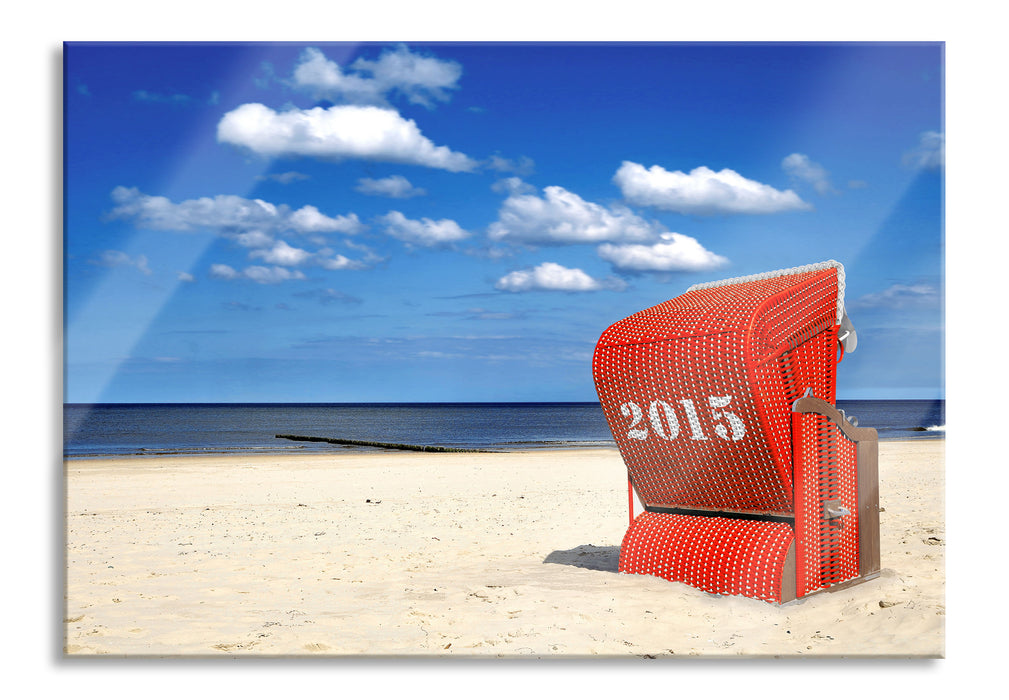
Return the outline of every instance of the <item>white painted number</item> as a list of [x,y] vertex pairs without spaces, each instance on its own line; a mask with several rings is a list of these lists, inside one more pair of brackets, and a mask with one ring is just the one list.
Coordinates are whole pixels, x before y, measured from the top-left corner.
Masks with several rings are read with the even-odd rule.
[[[731,403],[733,396],[708,396],[712,417],[715,422],[714,433],[723,440],[739,441],[746,435],[746,426],[738,414],[723,409]],[[660,439],[673,440],[678,437],[680,430],[679,421],[671,403],[661,400],[654,400],[649,403],[648,416],[652,429]],[[636,427],[643,421],[643,412],[637,403],[632,401],[621,404],[620,411],[623,416],[631,420],[627,434],[627,438],[635,440],[646,440],[649,436],[649,429]],[[705,441],[709,439],[704,432],[693,399],[680,399],[690,431],[690,440]],[[718,422],[724,420],[728,425]]]
[[[731,440],[736,441],[741,440],[744,436],[746,431],[744,422],[734,413],[729,411],[722,411],[714,410],[726,407],[732,400],[732,396],[711,396],[708,399],[713,419],[717,421],[724,416],[731,429]],[[716,423],[715,427],[715,431],[718,436],[723,439],[729,439],[727,428],[720,423]]]
[[705,440],[709,439],[703,433],[692,399],[681,399],[680,402],[684,407],[691,430],[691,439],[696,440]]
[[[672,407],[664,401],[652,401],[649,407],[649,415],[652,427],[661,438],[671,440],[676,438],[679,432],[679,424]],[[660,406],[668,426],[668,431],[664,428],[659,411]]]
[[642,413],[638,405],[633,402],[629,402],[621,405],[620,409],[623,416],[627,418],[632,418],[631,429],[627,432],[627,437],[631,439],[642,440],[647,439],[648,434],[647,430],[637,429],[633,428],[640,423],[642,419]]

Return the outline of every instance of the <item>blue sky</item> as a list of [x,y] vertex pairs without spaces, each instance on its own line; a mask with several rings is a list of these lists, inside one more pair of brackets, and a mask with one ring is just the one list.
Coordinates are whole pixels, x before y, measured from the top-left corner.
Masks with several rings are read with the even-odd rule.
[[67,402],[284,401],[594,401],[590,362],[595,341],[611,322],[684,292],[693,283],[835,259],[846,265],[847,305],[860,345],[839,367],[839,398],[928,398],[944,396],[944,83],[942,44],[451,44],[69,44],[64,47],[64,397]]

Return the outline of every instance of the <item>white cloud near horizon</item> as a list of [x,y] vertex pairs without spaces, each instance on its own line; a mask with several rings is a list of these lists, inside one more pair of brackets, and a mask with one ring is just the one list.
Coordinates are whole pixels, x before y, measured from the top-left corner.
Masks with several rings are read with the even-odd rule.
[[408,179],[401,175],[392,175],[387,177],[375,179],[371,178],[359,178],[355,191],[368,195],[402,199],[426,195],[426,190],[414,186]]
[[619,279],[613,277],[600,280],[592,277],[579,268],[567,268],[554,262],[545,262],[533,268],[511,272],[498,280],[495,286],[498,290],[512,292],[545,291],[576,292],[586,292],[604,290],[621,291],[626,288],[626,283]]
[[660,242],[652,244],[622,244],[618,245],[607,243],[600,246],[597,251],[600,257],[610,263],[616,270],[624,273],[663,272],[683,272],[712,270],[727,264],[730,260],[705,249],[695,238],[677,233],[665,233],[660,236]]
[[864,295],[849,304],[850,309],[905,309],[915,307],[937,307],[940,303],[940,293],[938,288],[929,284],[895,284],[882,291]]
[[498,220],[488,227],[488,236],[491,240],[550,245],[597,243],[608,241],[652,241],[663,231],[657,224],[648,222],[623,206],[607,207],[587,201],[560,186],[544,187],[542,197],[518,178],[508,178],[495,184],[497,191],[509,191],[509,195],[499,210]]
[[793,153],[783,159],[782,168],[787,174],[796,179],[810,184],[819,194],[829,194],[838,192],[831,183],[828,171],[821,165],[812,161],[807,155],[799,153]]
[[417,165],[457,172],[468,172],[477,168],[478,163],[464,154],[455,152],[444,146],[437,146],[423,135],[414,121],[403,117],[395,110],[376,106],[336,105],[328,108],[290,109],[280,112],[258,103],[246,103],[226,113],[218,123],[217,138],[219,142],[241,147],[266,157],[309,157],[335,161],[357,159]]
[[647,169],[638,163],[624,161],[613,178],[627,201],[638,206],[647,206],[662,210],[695,215],[743,214],[766,214],[797,210],[807,210],[813,208],[791,190],[780,191],[770,186],[744,177],[732,170],[726,169],[716,172],[704,166],[697,167],[688,174],[680,171],[669,171],[657,165]]
[[415,53],[403,44],[383,51],[376,60],[359,58],[346,68],[329,58],[318,48],[307,48],[302,52],[290,82],[293,87],[311,92],[318,99],[373,104],[385,104],[390,94],[402,96],[411,103],[431,108],[435,102],[448,102],[451,98],[451,91],[456,89],[463,70],[456,62]]
[[405,243],[425,247],[437,247],[460,241],[470,236],[469,232],[463,229],[454,221],[449,219],[433,220],[426,217],[418,220],[409,219],[400,212],[394,210],[377,219],[383,225],[387,234]]

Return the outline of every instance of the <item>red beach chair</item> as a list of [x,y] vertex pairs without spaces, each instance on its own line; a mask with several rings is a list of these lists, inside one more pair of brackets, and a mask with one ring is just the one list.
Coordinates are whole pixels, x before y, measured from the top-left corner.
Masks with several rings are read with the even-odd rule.
[[601,404],[628,471],[630,524],[622,542],[619,570],[683,582],[711,593],[741,595],[779,603],[877,577],[880,571],[877,456],[877,432],[859,426],[834,407],[837,363],[855,347],[855,334],[843,309],[844,271],[840,263],[830,262],[698,285],[680,296],[627,317],[608,328],[597,343],[592,369]]

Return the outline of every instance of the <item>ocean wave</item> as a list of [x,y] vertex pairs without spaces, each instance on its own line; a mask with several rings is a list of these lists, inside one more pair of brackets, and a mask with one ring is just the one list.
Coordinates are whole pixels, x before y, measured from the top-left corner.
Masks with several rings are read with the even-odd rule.
[[935,425],[927,427],[926,430],[932,432],[932,431],[939,432],[945,432],[947,426],[943,425]]

